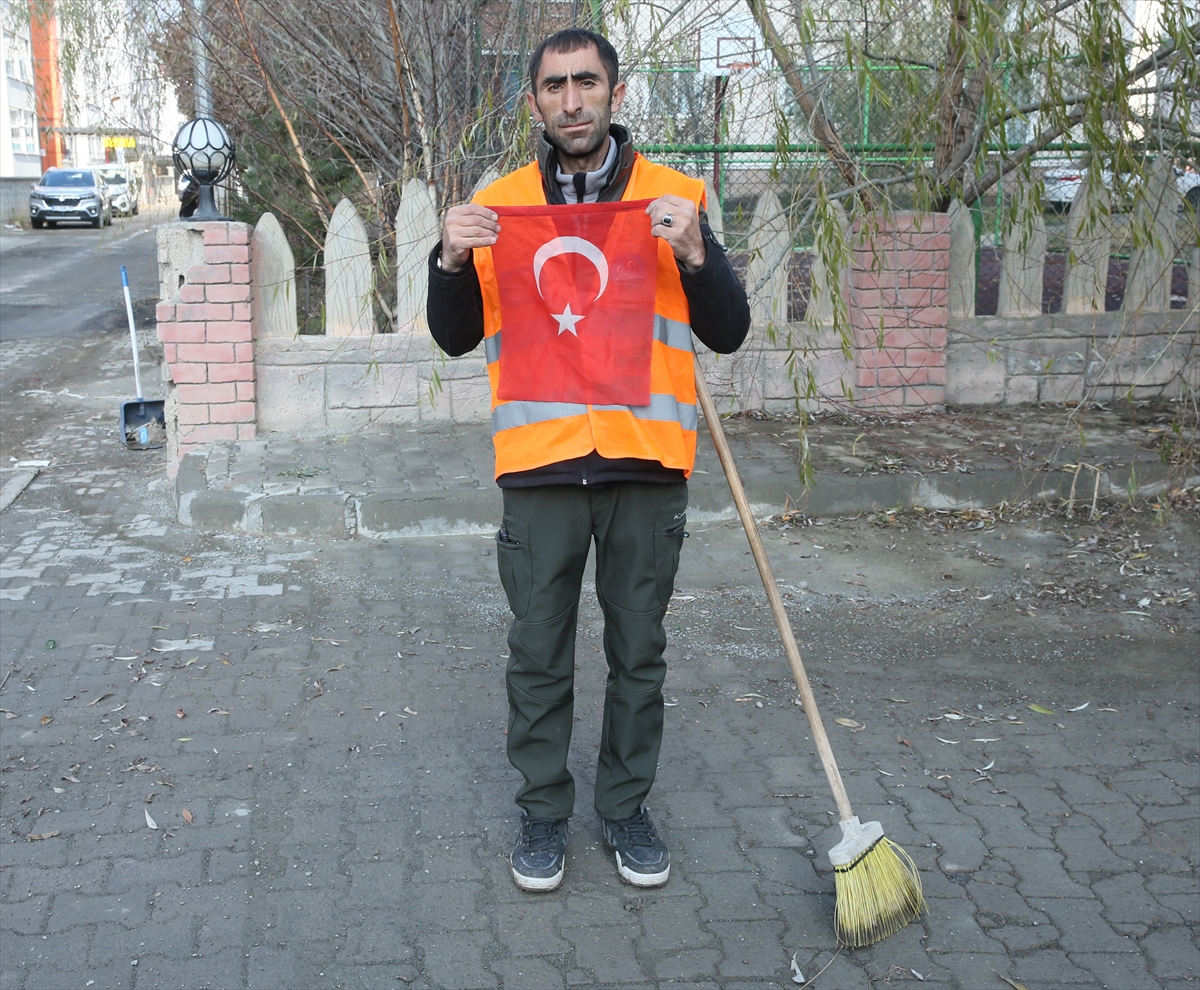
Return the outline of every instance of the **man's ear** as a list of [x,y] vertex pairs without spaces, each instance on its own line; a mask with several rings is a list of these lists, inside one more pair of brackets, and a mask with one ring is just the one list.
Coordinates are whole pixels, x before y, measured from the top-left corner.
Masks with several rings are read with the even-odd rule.
[[610,99],[610,112],[613,114],[617,113],[626,96],[626,82],[620,81],[613,87]]
[[544,122],[543,117],[538,107],[536,99],[532,92],[527,92],[525,95],[530,112],[536,122],[540,123]]

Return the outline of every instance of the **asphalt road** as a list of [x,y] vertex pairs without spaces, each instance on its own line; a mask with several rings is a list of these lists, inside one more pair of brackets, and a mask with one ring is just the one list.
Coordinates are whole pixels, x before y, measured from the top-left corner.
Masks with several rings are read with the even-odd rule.
[[67,337],[108,331],[125,324],[119,268],[123,263],[128,269],[133,300],[153,300],[157,295],[156,247],[152,229],[171,214],[147,209],[134,218],[115,218],[111,227],[95,229],[81,225],[60,226],[56,229],[2,231],[0,241],[0,341],[60,336]]
[[[133,398],[132,363],[119,267],[126,265],[141,345],[142,383],[148,398],[161,397],[162,388],[157,359],[148,345],[154,340],[154,312],[158,294],[155,226],[174,217],[170,211],[144,209],[138,217],[116,218],[111,227],[95,229],[81,225],[61,226],[56,229],[0,231],[0,343],[6,345],[0,360],[0,402],[4,409],[4,429],[0,433],[0,457],[6,462],[27,443],[54,435],[64,408],[51,398],[107,382],[107,386],[97,394],[116,404]],[[105,360],[114,366],[102,370],[97,366],[95,347],[118,339],[125,342],[123,370],[120,366],[119,349]]]

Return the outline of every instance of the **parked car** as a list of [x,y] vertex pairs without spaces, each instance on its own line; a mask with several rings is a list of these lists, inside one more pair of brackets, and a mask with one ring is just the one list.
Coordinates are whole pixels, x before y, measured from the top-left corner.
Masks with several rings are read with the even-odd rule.
[[47,171],[30,193],[30,214],[32,227],[39,229],[46,225],[53,227],[64,221],[83,221],[97,228],[112,224],[112,210],[107,186],[94,169],[51,168]]
[[[1044,196],[1043,200],[1046,206],[1059,212],[1066,212],[1087,175],[1087,168],[1067,166],[1049,169],[1043,173]],[[1177,165],[1173,167],[1177,189],[1186,206],[1194,213],[1200,214],[1200,173],[1191,165],[1181,167]],[[1101,173],[1104,185],[1111,190],[1113,185],[1113,172],[1106,170]],[[1130,180],[1130,186],[1136,186],[1141,180],[1136,176]]]
[[108,187],[112,211],[116,215],[128,216],[140,213],[139,191],[127,167],[123,165],[98,167],[96,171]]

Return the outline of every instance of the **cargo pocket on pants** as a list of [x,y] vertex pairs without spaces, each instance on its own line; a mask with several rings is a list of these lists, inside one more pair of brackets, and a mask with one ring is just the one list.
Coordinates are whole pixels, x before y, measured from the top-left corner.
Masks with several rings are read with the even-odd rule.
[[524,618],[529,609],[532,586],[532,563],[528,546],[527,529],[522,521],[505,516],[501,528],[496,535],[497,561],[500,580],[509,602],[510,608],[515,618],[519,620]]
[[668,605],[671,598],[686,527],[687,492],[685,487],[679,486],[683,489],[679,495],[660,507],[654,535],[654,551],[658,598],[661,605]]

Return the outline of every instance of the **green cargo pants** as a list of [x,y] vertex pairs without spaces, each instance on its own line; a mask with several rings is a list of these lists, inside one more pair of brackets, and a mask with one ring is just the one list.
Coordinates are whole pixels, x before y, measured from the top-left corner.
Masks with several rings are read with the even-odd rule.
[[633,814],[651,789],[656,772],[662,736],[665,633],[661,624],[672,592],[686,523],[687,485],[615,481],[600,488],[560,485],[505,489],[503,527],[497,535],[498,571],[514,617],[508,638],[511,654],[506,677],[510,708],[507,743],[508,758],[525,779],[515,801],[533,817],[568,818],[572,814],[576,787],[566,762],[572,733],[576,626],[584,568],[593,538],[596,545],[596,587],[605,622],[604,644],[608,673],[594,797],[595,809],[603,819],[624,819]]

